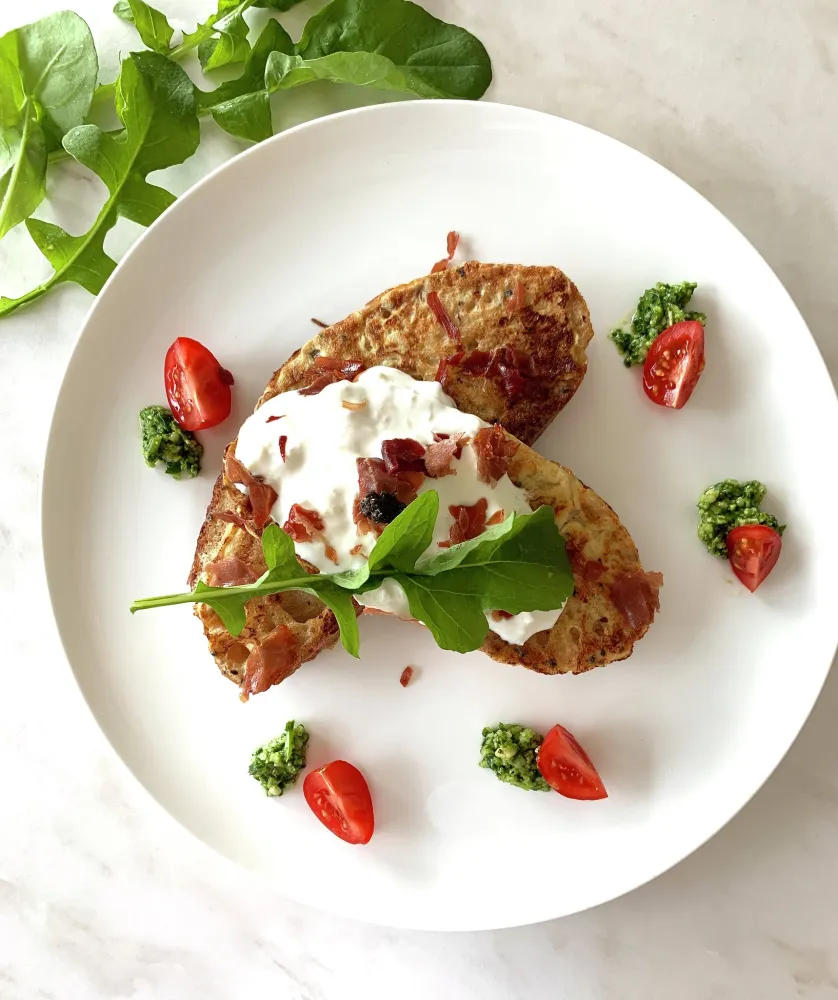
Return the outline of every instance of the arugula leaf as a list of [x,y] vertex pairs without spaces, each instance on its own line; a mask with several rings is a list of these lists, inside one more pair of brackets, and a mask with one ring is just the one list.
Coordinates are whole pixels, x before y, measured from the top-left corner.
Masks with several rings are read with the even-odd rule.
[[573,592],[573,577],[564,542],[556,529],[553,508],[544,504],[530,515],[521,516],[511,515],[502,524],[489,529],[476,538],[445,550],[420,566],[423,573],[444,582],[447,593],[478,596],[484,610],[501,609],[513,614],[528,611],[547,611],[560,607]]
[[185,32],[182,41],[171,53],[171,58],[179,58],[196,47],[203,70],[208,71],[231,64],[244,61],[250,50],[247,38],[248,26],[242,15],[251,7],[255,6],[255,0],[218,0],[217,11],[204,22],[198,25],[193,32]]
[[383,531],[369,557],[368,563],[370,574],[380,572],[387,568],[392,568],[408,573],[414,569],[417,560],[430,544],[439,509],[439,497],[436,491],[428,491],[421,494],[400,513]]
[[394,577],[404,590],[412,616],[424,624],[431,632],[436,643],[442,648],[464,653],[478,649],[485,639],[489,629],[480,601],[472,597],[446,591],[444,581],[436,581],[429,577],[394,574]]
[[357,614],[350,592],[338,586],[327,579],[316,586],[301,588],[320,599],[334,613],[339,627],[341,641],[345,650],[357,659],[360,655],[360,636],[357,621]]
[[201,585],[190,593],[134,601],[131,611],[183,603],[204,602],[215,609],[234,636],[245,626],[245,604],[254,597],[296,589],[316,595],[336,614],[344,647],[357,657],[359,642],[357,622],[351,595],[375,589],[388,576],[403,586],[412,616],[426,624],[440,647],[461,652],[477,649],[485,639],[489,626],[483,611],[498,609],[517,612],[558,609],[573,592],[573,577],[551,507],[545,506],[530,515],[513,515],[474,540],[454,546],[430,560],[416,564],[417,557],[430,542],[438,508],[438,496],[430,490],[407,507],[382,534],[367,563],[361,570],[334,574],[302,574],[291,539],[273,524],[263,533],[263,549],[269,570],[255,583],[239,587],[211,588]]
[[36,111],[28,100],[24,107],[22,125],[0,128],[0,238],[35,212],[46,195],[46,176],[47,160],[46,137],[36,117]]
[[366,561],[357,568],[330,575],[336,584],[355,593],[363,593],[376,588],[380,585],[380,576],[394,569],[411,573],[418,558],[430,544],[439,508],[438,494],[433,490],[421,494],[384,529]]
[[268,8],[276,10],[280,12],[286,12],[299,4],[303,0],[256,0],[253,7],[260,8]]
[[56,225],[33,219],[26,221],[31,237],[55,270],[46,282],[17,299],[0,298],[0,316],[6,315],[62,282],[75,282],[96,295],[116,265],[104,252],[104,238],[121,215],[147,227],[176,199],[171,193],[146,181],[147,173],[182,162],[194,153],[200,140],[193,85],[184,71],[170,60],[154,52],[132,53],[123,61],[116,91],[116,111],[124,127],[118,134],[107,133],[93,125],[81,125],[71,130],[64,138],[64,147],[76,160],[96,173],[106,185],[110,195],[89,232],[81,236],[72,236]]
[[[278,83],[285,87],[298,85],[293,73],[313,73],[317,78],[345,82],[365,81],[377,87],[405,91],[424,97],[479,99],[491,83],[491,61],[482,43],[463,28],[439,20],[419,6],[406,0],[332,0],[307,21],[295,51],[304,63],[293,67],[278,65]],[[293,80],[283,84],[283,69]],[[390,64],[385,70],[382,58]]]
[[269,20],[260,34],[246,60],[242,76],[224,83],[209,93],[198,93],[200,111],[211,113],[217,124],[227,132],[239,138],[259,142],[269,138],[273,133],[270,99],[264,83],[266,66],[270,54],[274,52],[293,53],[293,41],[277,20]]
[[98,72],[98,61],[91,33],[86,23],[77,15],[65,10],[4,34],[0,40],[0,238],[35,211],[46,195],[47,153],[58,147],[65,132],[83,121],[89,108]]
[[146,46],[156,52],[163,54],[168,54],[171,48],[171,41],[174,34],[174,30],[163,13],[151,6],[143,0],[118,0],[113,9],[114,13],[123,20],[135,25],[141,39]]
[[465,30],[441,21],[407,0],[334,0],[308,20],[297,46],[276,21],[265,27],[247,60],[242,75],[200,98],[202,110],[208,110],[223,129],[240,138],[261,142],[273,133],[268,95],[319,80],[407,92],[423,97],[479,98],[491,82],[491,64],[483,45]]

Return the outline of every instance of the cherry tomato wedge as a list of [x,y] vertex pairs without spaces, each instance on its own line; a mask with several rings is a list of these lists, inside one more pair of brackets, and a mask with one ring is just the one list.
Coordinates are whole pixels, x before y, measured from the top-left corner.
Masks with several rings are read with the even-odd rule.
[[367,844],[374,832],[374,812],[369,788],[364,777],[358,769],[346,761],[336,760],[308,774],[303,782],[303,792],[307,803],[319,820],[333,833],[341,839],[352,844]]
[[726,543],[730,565],[735,575],[751,592],[755,591],[771,572],[778,560],[783,542],[778,532],[766,525],[744,525],[733,529],[727,534]]
[[682,321],[663,331],[653,342],[648,352],[643,371],[643,385],[646,396],[656,404],[677,409],[682,408],[689,399],[705,366],[704,349],[704,327],[699,321]]
[[164,381],[167,398],[174,417],[182,428],[189,431],[202,430],[219,424],[229,416],[232,404],[231,387],[234,383],[232,374],[222,367],[212,353],[200,343],[190,338],[180,337],[171,346],[166,355],[164,369]]
[[546,781],[554,790],[569,798],[587,800],[595,800],[607,798],[607,791],[593,763],[572,734],[560,725],[556,725],[547,734],[538,751],[537,762],[539,770]]

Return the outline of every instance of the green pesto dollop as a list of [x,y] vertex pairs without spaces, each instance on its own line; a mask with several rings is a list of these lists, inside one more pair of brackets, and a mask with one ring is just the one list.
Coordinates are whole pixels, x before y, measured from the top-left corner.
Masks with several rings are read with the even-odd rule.
[[171,411],[161,406],[149,406],[141,410],[139,416],[142,434],[142,450],[147,465],[153,467],[159,462],[166,464],[166,473],[177,478],[193,478],[198,474],[203,449],[191,432],[183,430],[177,423]]
[[722,558],[727,558],[726,538],[729,531],[736,527],[752,524],[767,525],[782,535],[786,526],[781,526],[773,515],[761,511],[760,507],[766,493],[766,487],[758,481],[743,482],[727,479],[705,490],[697,502],[699,514],[698,536],[710,553]]
[[268,796],[281,796],[287,788],[294,784],[300,771],[306,766],[306,751],[309,735],[305,727],[291,720],[287,722],[282,733],[253,752],[248,770],[250,775],[260,783]]
[[629,324],[614,329],[609,335],[622,355],[626,367],[643,363],[652,343],[658,335],[676,323],[686,320],[697,320],[703,324],[707,321],[704,313],[685,310],[697,286],[695,282],[683,282],[679,284],[659,283],[644,292]]
[[530,728],[514,724],[499,723],[497,727],[486,727],[482,731],[480,766],[491,769],[499,780],[512,784],[527,790],[550,791],[550,787],[538,770],[537,761],[537,749],[543,741],[543,736]]

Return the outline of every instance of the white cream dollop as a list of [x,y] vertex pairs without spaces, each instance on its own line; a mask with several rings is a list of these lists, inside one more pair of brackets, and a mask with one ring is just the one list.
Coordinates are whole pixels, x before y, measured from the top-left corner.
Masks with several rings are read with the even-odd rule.
[[[239,432],[235,453],[240,462],[274,489],[278,495],[272,511],[273,520],[282,527],[293,504],[317,511],[324,521],[324,535],[337,555],[337,563],[327,558],[323,542],[295,543],[297,553],[324,573],[359,567],[378,540],[372,533],[359,537],[353,518],[353,503],[358,491],[356,458],[381,457],[382,442],[394,438],[409,438],[429,447],[434,441],[434,433],[473,437],[487,424],[476,416],[459,411],[437,382],[418,381],[398,369],[380,366],[363,371],[354,382],[341,381],[328,385],[317,395],[305,396],[294,390],[271,398],[245,421]],[[482,498],[487,500],[487,519],[498,511],[528,513],[531,509],[525,492],[504,475],[494,488],[478,479],[476,451],[470,444],[463,448],[461,458],[451,461],[456,474],[424,481],[419,491],[434,490],[439,493],[439,514],[427,556],[439,552],[438,542],[447,540],[454,520],[448,509],[450,505],[472,505]],[[511,642],[522,643],[536,632],[553,626],[561,610],[527,613],[497,622],[490,619],[491,630]],[[363,605],[410,619],[406,596],[396,581],[386,579],[380,588],[355,598]],[[281,436],[286,438],[284,462],[278,445]]]

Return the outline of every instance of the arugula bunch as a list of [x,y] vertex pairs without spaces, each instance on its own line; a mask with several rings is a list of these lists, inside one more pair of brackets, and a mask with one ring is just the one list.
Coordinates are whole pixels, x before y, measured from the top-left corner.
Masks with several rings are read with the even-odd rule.
[[298,589],[320,598],[336,615],[344,648],[355,657],[359,656],[359,632],[351,594],[362,594],[378,588],[387,577],[396,580],[404,590],[412,616],[427,625],[439,647],[464,653],[481,647],[489,629],[485,611],[504,610],[510,613],[557,610],[573,594],[573,577],[562,538],[557,529],[552,508],[546,505],[527,515],[511,514],[503,523],[490,528],[477,538],[455,545],[430,558],[420,558],[431,543],[439,506],[438,493],[429,490],[421,495],[385,528],[365,564],[354,570],[337,573],[309,575],[303,571],[296,557],[293,542],[276,524],[268,526],[261,537],[267,570],[257,582],[245,586],[212,588],[200,581],[192,592],[138,600],[131,605],[131,612],[184,603],[205,603],[213,609],[233,636],[239,635],[246,625],[246,604],[251,598]]
[[[90,29],[80,16],[65,10],[0,36],[0,239],[21,222],[55,271],[47,281],[17,298],[0,296],[0,317],[6,316],[63,282],[74,282],[97,295],[116,264],[103,250],[104,238],[121,216],[147,227],[175,200],[174,195],[146,180],[148,173],[183,162],[196,151],[200,140],[199,116],[211,116],[220,127],[237,138],[258,143],[274,134],[271,95],[319,80],[373,87],[429,98],[479,99],[491,81],[491,63],[483,45],[465,29],[443,22],[409,0],[332,0],[308,20],[296,44],[278,20],[271,18],[251,46],[245,13],[253,7],[285,12],[301,0],[218,0],[215,12],[174,44],[175,32],[164,13],[142,0],[118,0],[113,12],[134,26],[147,51],[130,53],[123,59],[117,81],[97,86],[98,58]],[[109,196],[91,229],[78,237],[32,216],[47,195],[48,166],[71,157],[104,180]],[[240,75],[207,91],[199,90],[177,62],[195,50],[204,72],[241,65]],[[121,123],[119,130],[104,132],[89,121],[92,105],[101,111],[109,104]]]

